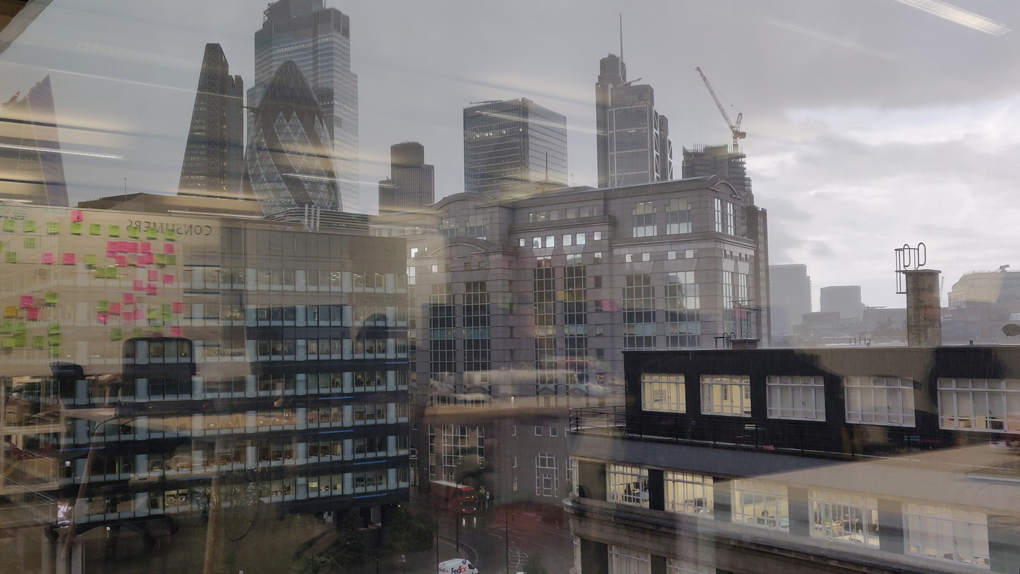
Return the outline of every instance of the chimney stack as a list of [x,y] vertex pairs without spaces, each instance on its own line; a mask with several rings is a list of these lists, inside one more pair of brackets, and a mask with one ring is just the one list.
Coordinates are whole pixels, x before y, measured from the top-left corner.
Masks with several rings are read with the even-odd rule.
[[933,347],[940,346],[942,342],[941,323],[941,305],[939,287],[940,270],[923,269],[903,270],[906,279],[907,319],[907,336],[908,346],[915,347]]

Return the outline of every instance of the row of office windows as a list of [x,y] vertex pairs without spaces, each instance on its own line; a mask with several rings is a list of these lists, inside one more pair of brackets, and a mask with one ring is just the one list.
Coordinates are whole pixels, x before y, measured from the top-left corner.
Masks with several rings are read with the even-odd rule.
[[[811,488],[808,492],[808,518],[811,537],[878,549],[881,528],[904,529],[905,553],[931,559],[970,565],[986,569],[990,568],[987,517],[985,513],[918,502],[901,502],[901,517],[893,524],[880,524],[877,498],[849,492]],[[735,479],[728,482],[730,501],[730,522],[790,533],[790,500],[787,486],[773,481],[754,479]],[[666,469],[663,473],[665,511],[713,518],[715,513],[715,485],[711,476]],[[607,501],[649,508],[650,495],[648,468],[610,463],[606,470]],[[570,462],[576,468],[576,459]]]
[[[972,379],[939,378],[938,383],[938,412],[941,429],[989,432],[1010,432],[1020,430],[1020,380]],[[899,378],[851,376],[844,378],[845,414],[847,423],[911,427],[915,425],[915,391],[913,381]],[[820,376],[767,376],[767,416],[771,419],[825,421],[824,382]],[[748,376],[706,375],[701,377],[701,412],[708,415],[751,416],[750,381]],[[642,409],[648,411],[687,413],[684,375],[675,374],[642,374]]]
[[225,267],[194,267],[184,267],[180,281],[182,287],[198,289],[275,290],[390,293],[403,292],[407,286],[407,275],[398,273],[356,272],[335,270]]
[[[410,478],[409,467],[400,467],[369,470],[347,473],[268,480],[256,482],[258,499],[265,503],[280,502],[394,490],[408,487]],[[75,518],[84,522],[141,516],[198,512],[208,507],[208,487],[148,492],[128,497],[113,497],[95,496],[86,499],[86,516]]]
[[[585,245],[589,234],[581,233],[563,234],[560,239],[560,245],[566,247],[576,245]],[[531,238],[530,244],[532,248],[536,249],[557,247],[557,235],[548,235],[546,236],[540,236]],[[602,240],[602,232],[596,231],[591,234],[593,242]],[[528,244],[527,238],[519,238],[519,247],[526,247]]]
[[408,389],[410,374],[406,371],[349,371],[345,372],[304,373],[279,375],[249,375],[230,377],[161,377],[137,378],[133,384],[122,384],[117,396],[122,400],[134,397],[140,400],[173,400],[194,398],[216,398],[345,393],[383,391],[400,391]]
[[[693,215],[693,202],[679,199],[670,199],[666,206],[665,234],[669,235],[690,233],[692,229]],[[632,237],[638,238],[643,237],[651,237],[659,235],[659,222],[657,218],[658,207],[652,201],[636,202],[632,210]]]

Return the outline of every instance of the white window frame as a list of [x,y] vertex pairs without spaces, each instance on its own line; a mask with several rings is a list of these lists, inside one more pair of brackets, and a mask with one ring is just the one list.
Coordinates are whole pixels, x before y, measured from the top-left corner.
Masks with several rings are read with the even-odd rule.
[[915,406],[913,381],[894,377],[850,376],[844,378],[845,406],[846,423],[851,424],[863,424],[889,426],[915,427]]
[[904,550],[906,554],[944,562],[969,564],[978,568],[990,569],[990,558],[988,538],[987,515],[980,513],[922,504],[905,502],[903,506],[904,528]]
[[664,475],[665,495],[665,510],[672,512],[686,514],[712,516],[714,511],[714,490],[712,477],[700,474],[671,471],[666,471]]
[[811,536],[831,541],[879,548],[877,499],[852,494],[820,490],[811,490],[809,494],[809,503],[811,511],[812,525]]
[[[701,380],[702,401],[701,408],[701,414],[751,418],[750,386],[749,375],[702,375]],[[715,397],[719,397],[719,402],[715,401]]]
[[665,374],[641,373],[642,391],[642,410],[653,412],[663,412],[686,413],[686,395],[684,374]]
[[612,463],[607,465],[606,473],[607,489],[607,501],[640,506],[647,508],[649,504],[648,472],[646,468]]
[[541,497],[558,497],[558,492],[559,481],[558,472],[558,459],[552,454],[539,452],[535,459],[535,495]]
[[[732,522],[768,529],[789,532],[789,499],[787,486],[772,482],[752,479],[737,479],[732,482]],[[750,497],[750,503],[745,503],[746,497]],[[759,514],[758,508],[763,509]]]
[[940,428],[945,429],[978,432],[1003,433],[1020,430],[1020,380],[939,378],[938,383],[938,401]]
[[668,558],[666,574],[710,574],[715,572],[715,569],[705,566],[697,565],[687,561],[672,558]]
[[767,410],[769,419],[818,421],[825,421],[824,378],[820,376],[768,376],[766,380],[767,384]]
[[609,574],[651,574],[651,558],[650,554],[634,550],[621,546],[611,545],[609,548]]

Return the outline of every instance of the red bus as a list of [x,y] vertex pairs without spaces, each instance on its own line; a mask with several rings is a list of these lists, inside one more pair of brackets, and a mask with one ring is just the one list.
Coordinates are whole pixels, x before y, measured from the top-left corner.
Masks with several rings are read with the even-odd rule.
[[449,511],[458,514],[475,514],[477,505],[477,495],[472,487],[444,481],[431,481],[429,489],[429,504],[435,508]]

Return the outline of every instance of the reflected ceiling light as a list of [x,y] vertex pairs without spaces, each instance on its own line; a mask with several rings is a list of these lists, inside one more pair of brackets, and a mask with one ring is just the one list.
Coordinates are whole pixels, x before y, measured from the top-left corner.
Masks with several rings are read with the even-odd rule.
[[598,134],[598,130],[571,127],[567,125],[533,119],[525,120],[519,117],[512,115],[493,112],[481,111],[477,114],[500,119],[529,123],[546,126],[565,129],[569,131],[574,131],[587,133]]
[[988,18],[961,8],[940,0],[894,0],[900,3],[913,7],[949,21],[995,36],[1000,36],[1010,31],[1008,27]]
[[22,151],[28,151],[46,153],[54,153],[58,154],[100,158],[109,159],[123,159],[123,155],[104,154],[100,153],[65,150],[30,146],[26,146],[10,144],[0,144],[0,148],[17,150]]

